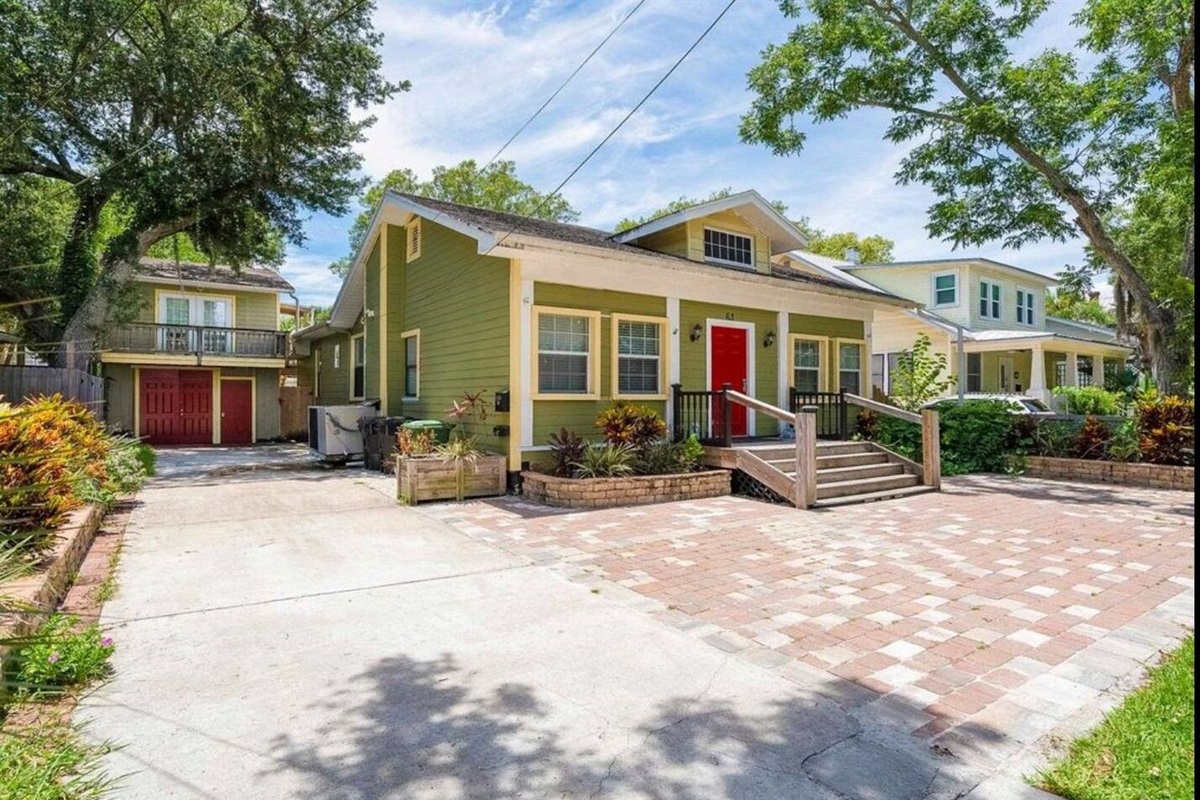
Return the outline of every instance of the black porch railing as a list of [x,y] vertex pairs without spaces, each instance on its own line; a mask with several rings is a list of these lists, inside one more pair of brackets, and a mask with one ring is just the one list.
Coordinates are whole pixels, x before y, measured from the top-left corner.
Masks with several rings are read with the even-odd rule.
[[106,350],[127,352],[165,354],[192,354],[222,356],[272,358],[285,358],[287,354],[287,336],[285,332],[270,330],[161,324],[156,323],[132,323],[115,327],[106,334],[104,345]]
[[816,434],[818,438],[826,439],[845,440],[849,435],[849,416],[848,405],[844,392],[803,392],[792,388],[789,393],[789,410],[795,413],[807,406],[816,408]]
[[702,444],[727,447],[732,446],[732,405],[726,393],[730,387],[716,391],[685,391],[680,384],[672,384],[673,435],[673,441],[681,441],[695,434]]

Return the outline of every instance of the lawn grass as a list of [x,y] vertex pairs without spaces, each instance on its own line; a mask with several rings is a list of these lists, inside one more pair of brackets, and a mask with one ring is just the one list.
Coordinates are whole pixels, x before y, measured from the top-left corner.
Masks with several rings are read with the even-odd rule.
[[1110,714],[1096,730],[1073,743],[1065,759],[1038,777],[1037,783],[1043,788],[1071,800],[1172,800],[1194,797],[1194,637],[1189,637],[1183,645],[1152,671],[1147,683]]
[[22,728],[18,731],[0,733],[0,800],[90,800],[101,797],[112,785],[100,768],[99,761],[104,749],[84,744],[75,728],[61,722],[49,721]]

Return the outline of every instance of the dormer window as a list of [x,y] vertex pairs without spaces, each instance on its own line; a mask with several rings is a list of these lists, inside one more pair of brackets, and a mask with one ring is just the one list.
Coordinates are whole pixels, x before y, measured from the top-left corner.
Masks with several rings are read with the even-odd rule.
[[754,246],[752,237],[705,227],[704,232],[704,253],[706,261],[741,267],[754,267]]

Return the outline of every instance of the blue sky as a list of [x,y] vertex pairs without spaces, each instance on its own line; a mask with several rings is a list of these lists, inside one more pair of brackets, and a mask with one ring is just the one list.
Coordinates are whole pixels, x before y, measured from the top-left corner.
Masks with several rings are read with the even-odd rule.
[[[905,150],[882,140],[888,115],[861,111],[844,120],[812,128],[805,151],[800,156],[774,157],[766,148],[741,144],[737,134],[739,120],[752,100],[744,78],[766,44],[782,40],[791,28],[773,0],[741,0],[662,88],[566,187],[562,194],[581,212],[581,223],[607,229],[623,217],[647,213],[680,196],[701,196],[721,187],[750,188],[788,205],[790,217],[808,216],[821,229],[885,235],[895,241],[898,260],[950,256],[949,244],[929,240],[924,227],[932,195],[921,186],[898,187],[892,179]],[[525,0],[518,2],[379,0],[374,22],[384,36],[383,69],[388,78],[411,80],[413,89],[372,112],[378,119],[361,148],[366,176],[376,178],[406,166],[427,178],[434,166],[474,158],[483,164],[635,4],[637,0]],[[652,86],[719,12],[726,0],[649,0],[502,157],[516,160],[520,177],[543,190],[554,188]],[[346,233],[352,218],[317,214],[306,225],[307,243],[290,251],[282,272],[296,286],[302,303],[330,304],[339,286],[326,265],[347,250]],[[1080,241],[1039,243],[1015,252],[995,246],[968,251],[1050,274],[1083,258]],[[1077,3],[1058,2],[1023,46],[1030,54],[1048,46],[1071,47],[1077,34],[1067,25]]]

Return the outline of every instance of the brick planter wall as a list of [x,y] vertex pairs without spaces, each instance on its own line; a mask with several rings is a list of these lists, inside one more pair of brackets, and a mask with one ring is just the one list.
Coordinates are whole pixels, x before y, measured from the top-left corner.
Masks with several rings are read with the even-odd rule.
[[10,633],[19,635],[30,632],[39,626],[48,613],[54,610],[67,592],[96,535],[103,517],[103,509],[97,505],[90,505],[71,511],[66,521],[58,530],[55,544],[45,555],[44,566],[27,576],[0,586],[0,593],[38,610],[0,614],[0,635]]
[[1174,466],[1034,456],[1028,456],[1026,460],[1026,474],[1033,477],[1103,483],[1194,492],[1194,467]]
[[701,472],[673,475],[638,476],[617,478],[574,479],[557,477],[535,472],[526,471],[522,473],[522,493],[527,499],[549,505],[570,508],[603,508],[697,499],[729,495],[731,491],[731,473],[726,470],[710,470]]

